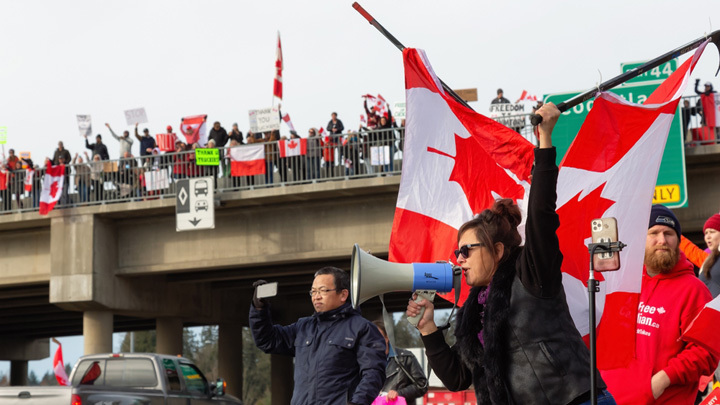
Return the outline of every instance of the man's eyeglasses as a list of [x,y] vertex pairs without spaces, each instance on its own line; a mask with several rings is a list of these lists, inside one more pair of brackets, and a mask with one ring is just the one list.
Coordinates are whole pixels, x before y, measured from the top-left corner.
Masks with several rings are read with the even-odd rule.
[[337,289],[330,289],[320,288],[322,289],[314,290],[310,290],[309,293],[310,296],[313,297],[317,294],[319,294],[324,297],[325,296],[327,296],[329,292],[333,291],[337,291]]
[[464,258],[468,258],[470,249],[476,247],[482,246],[485,244],[481,243],[476,243],[472,244],[469,244],[458,247],[460,248],[456,250],[453,252],[458,260],[461,254]]

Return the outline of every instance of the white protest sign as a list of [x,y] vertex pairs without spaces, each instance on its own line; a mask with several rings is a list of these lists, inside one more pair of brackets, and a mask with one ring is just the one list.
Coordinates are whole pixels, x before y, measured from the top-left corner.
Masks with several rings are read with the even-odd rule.
[[279,130],[280,126],[280,119],[278,107],[269,107],[271,108],[258,109],[249,111],[249,118],[250,130],[254,133],[268,132],[274,130]]
[[406,103],[404,102],[395,102],[392,110],[392,114],[394,118],[399,120],[407,118],[406,117]]
[[147,123],[148,121],[145,109],[141,107],[141,108],[132,109],[124,111],[125,116],[127,125],[131,126],[137,123],[140,124]]
[[90,115],[76,115],[77,119],[79,132],[81,137],[87,137],[91,136],[92,132],[91,117]]
[[386,165],[390,163],[390,146],[372,146],[370,151],[371,157],[371,165]]
[[525,119],[526,115],[529,114],[525,109],[525,103],[498,103],[490,105],[490,118],[494,119],[498,122],[510,128],[520,128],[526,126]]

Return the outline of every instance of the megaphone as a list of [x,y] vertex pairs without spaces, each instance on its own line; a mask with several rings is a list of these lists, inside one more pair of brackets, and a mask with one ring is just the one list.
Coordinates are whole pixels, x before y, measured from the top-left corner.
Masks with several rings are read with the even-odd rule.
[[[411,291],[418,293],[418,301],[424,298],[432,301],[436,292],[449,292],[454,288],[460,288],[460,271],[456,272],[452,264],[447,262],[429,263],[392,263],[375,257],[361,249],[356,243],[353,248],[351,263],[351,301],[354,308],[371,298],[388,292]],[[423,313],[414,321],[409,319],[416,326]]]

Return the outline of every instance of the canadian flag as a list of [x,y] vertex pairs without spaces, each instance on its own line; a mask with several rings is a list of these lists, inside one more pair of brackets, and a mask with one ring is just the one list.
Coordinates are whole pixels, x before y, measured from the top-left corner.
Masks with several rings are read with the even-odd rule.
[[720,295],[705,305],[683,334],[682,339],[686,341],[695,343],[703,347],[712,353],[715,357],[720,357],[720,337],[718,337],[718,325],[720,325]]
[[[490,206],[499,197],[512,199],[518,202],[525,199],[533,157],[534,146],[514,131],[463,106],[444,91],[423,50],[407,48],[403,50],[407,105],[406,134],[402,175],[389,248],[389,260],[395,262],[431,262],[450,259],[456,246],[457,229],[477,213]],[[466,299],[469,289],[463,280],[460,304]],[[454,295],[447,294],[447,300]]]
[[529,95],[529,93],[525,90],[523,90],[520,97],[516,102],[517,103],[524,100],[527,101],[537,101],[537,96],[533,95]]
[[62,348],[61,343],[56,339],[52,337],[52,341],[58,345],[56,352],[53,359],[53,369],[54,373],[59,385],[65,386],[69,386],[70,384],[68,377],[66,373],[63,359]]
[[26,175],[24,181],[24,187],[25,191],[30,192],[32,191],[33,180],[34,176],[34,170],[32,169],[26,169]]
[[377,96],[373,96],[369,94],[362,96],[367,98],[368,104],[371,111],[375,111],[377,115],[381,116],[388,117],[388,104],[384,98],[379,94]]
[[54,207],[61,196],[64,182],[65,165],[60,165],[56,166],[48,165],[43,180],[43,185],[40,198],[40,204],[39,211],[40,215],[47,215]]
[[274,80],[274,84],[273,95],[279,99],[282,99],[283,93],[282,73],[283,67],[283,61],[281,45],[280,35],[278,31],[277,54],[275,66],[276,70],[276,75]]
[[6,166],[5,164],[0,164],[0,190],[7,190],[10,176]]
[[303,155],[307,155],[307,139],[300,138],[302,139],[279,140],[279,149],[280,157],[286,157]]
[[289,116],[290,115],[286,113],[282,115],[282,119],[287,125],[290,129],[291,131],[295,131],[295,128]]
[[159,149],[163,152],[175,152],[175,142],[177,141],[177,137],[175,133],[164,133],[162,134],[156,134],[156,138]]
[[231,176],[249,176],[265,174],[266,170],[265,161],[265,146],[261,144],[259,145],[251,145],[236,147],[230,149],[231,163]]
[[180,130],[185,137],[188,145],[191,145],[197,142],[200,146],[204,146],[207,142],[206,123],[207,115],[196,115],[194,116],[188,116],[181,119]]
[[589,254],[586,244],[590,242],[592,219],[604,217],[617,218],[619,239],[628,246],[620,253],[621,269],[615,272],[595,273],[600,283],[600,291],[597,295],[597,348],[599,369],[611,369],[626,366],[635,354],[636,317],[641,284],[647,226],[652,204],[652,196],[669,130],[680,98],[690,75],[705,45],[702,45],[691,59],[686,62],[650,95],[643,105],[633,104],[612,93],[600,93],[594,101],[592,109],[560,165],[557,190],[557,210],[560,220],[560,226],[557,232],[563,257],[563,282],[571,314],[578,330],[585,336],[589,334],[587,289]]

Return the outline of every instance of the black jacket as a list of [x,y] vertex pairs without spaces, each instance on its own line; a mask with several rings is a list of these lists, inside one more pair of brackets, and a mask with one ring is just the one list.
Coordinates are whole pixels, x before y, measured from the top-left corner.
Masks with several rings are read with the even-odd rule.
[[[487,287],[473,287],[466,302],[459,312],[456,330],[457,343],[451,348],[446,344],[440,331],[423,337],[430,364],[445,385],[452,391],[467,389],[473,383],[479,404],[573,404],[589,398],[589,352],[571,318],[563,289],[561,268],[562,258],[556,233],[559,223],[555,208],[558,169],[555,163],[555,149],[535,149],[536,166],[529,199],[525,246],[515,249],[499,266],[493,278],[488,298],[484,307],[477,302],[478,294]],[[606,387],[596,371],[598,389]],[[479,342],[478,333],[483,333],[485,344],[484,348]],[[479,314],[485,312],[483,325]]]
[[96,154],[100,156],[101,160],[109,160],[109,156],[107,148],[105,144],[101,143],[89,144],[89,143],[86,137],[85,141],[86,143],[86,148],[92,151],[92,155],[94,156]]
[[[416,399],[421,397],[428,391],[428,384],[427,379],[420,365],[412,352],[403,349],[395,348],[396,356],[389,358],[386,369],[386,380],[381,392],[388,392],[395,389],[399,396],[405,398],[408,405],[416,405]],[[416,383],[414,383],[406,373],[410,374]]]
[[[215,147],[224,147],[227,143],[229,138],[227,133],[224,128],[220,127],[220,129],[216,131],[214,128],[211,128],[208,137],[209,140],[215,140]],[[242,136],[239,137],[242,139]]]
[[298,319],[296,323],[287,326],[273,325],[268,304],[260,311],[251,304],[249,322],[254,341],[263,352],[295,357],[294,378],[294,389],[291,405],[345,405],[349,403],[369,405],[377,397],[384,382],[386,361],[385,342],[377,327],[361,316],[359,310],[353,308],[348,302],[337,309]]

